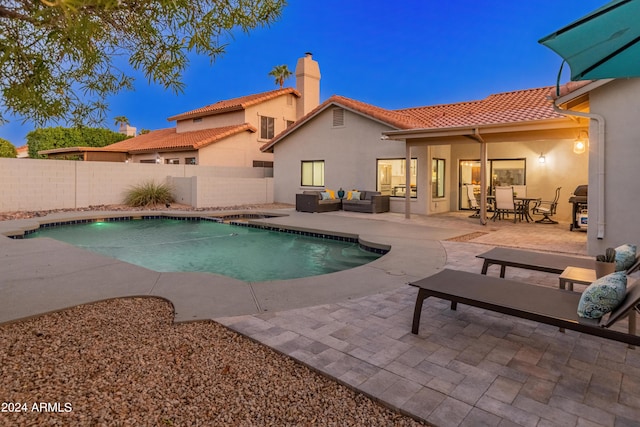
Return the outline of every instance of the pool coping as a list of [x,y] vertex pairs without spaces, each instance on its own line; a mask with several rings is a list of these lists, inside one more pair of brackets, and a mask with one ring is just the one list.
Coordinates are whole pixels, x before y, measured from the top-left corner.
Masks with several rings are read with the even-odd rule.
[[[253,314],[337,302],[392,290],[411,281],[434,273],[446,263],[446,253],[439,242],[440,238],[464,234],[465,230],[444,230],[415,225],[391,224],[373,219],[303,213],[287,210],[186,212],[185,211],[91,211],[55,213],[42,217],[0,222],[0,251],[3,261],[0,266],[0,323],[15,321],[81,304],[119,297],[150,296],[165,298],[173,304],[176,322],[211,319],[218,317]],[[262,282],[247,282],[209,273],[160,273],[100,255],[50,239],[10,239],[7,235],[37,228],[44,223],[145,215],[183,217],[225,217],[239,212],[251,214],[269,214],[270,218],[252,219],[247,222],[257,226],[279,228],[323,234],[357,236],[360,241],[377,248],[391,248],[386,255],[370,263],[345,271],[303,278]]]

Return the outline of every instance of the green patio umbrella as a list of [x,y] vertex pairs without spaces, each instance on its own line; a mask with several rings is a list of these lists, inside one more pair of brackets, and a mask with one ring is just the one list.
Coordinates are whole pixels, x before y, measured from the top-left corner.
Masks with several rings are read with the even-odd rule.
[[640,0],[616,0],[607,4],[576,21],[546,37],[538,41],[553,50],[563,58],[569,65],[571,69],[571,80],[586,80],[610,78],[640,77]]

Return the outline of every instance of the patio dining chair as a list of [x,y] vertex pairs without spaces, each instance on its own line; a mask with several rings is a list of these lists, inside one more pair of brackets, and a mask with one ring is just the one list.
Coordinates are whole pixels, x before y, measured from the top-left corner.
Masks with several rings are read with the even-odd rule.
[[467,195],[469,202],[469,207],[475,211],[471,216],[470,214],[470,218],[479,218],[480,216],[480,206],[478,203],[473,190],[473,186],[471,185],[465,185],[467,189]]
[[560,194],[561,187],[557,187],[555,191],[555,196],[553,201],[540,201],[533,207],[532,212],[535,215],[543,215],[542,219],[536,221],[536,223],[553,224],[557,224],[559,223],[551,218],[556,212],[558,202]]
[[495,186],[495,213],[493,217],[494,222],[497,219],[510,214],[514,214],[514,223],[517,222],[518,217],[522,215],[522,206],[514,202],[514,191],[512,186]]

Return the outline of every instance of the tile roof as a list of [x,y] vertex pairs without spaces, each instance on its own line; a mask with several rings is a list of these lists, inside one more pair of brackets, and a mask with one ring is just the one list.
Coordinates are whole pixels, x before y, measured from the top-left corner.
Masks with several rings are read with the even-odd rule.
[[460,103],[410,108],[397,111],[408,115],[421,124],[420,128],[442,128],[489,125],[556,119],[566,117],[553,110],[552,104],[548,97],[552,87],[546,87],[493,94],[482,100],[464,102]]
[[244,96],[227,100],[223,100],[197,109],[169,117],[167,120],[171,121],[213,115],[233,111],[242,110],[246,108],[275,98],[287,94],[293,94],[294,96],[301,97],[301,94],[296,90],[292,88],[282,88],[277,90]]
[[417,107],[395,110],[390,110],[341,96],[334,95],[299,120],[292,126],[261,147],[263,151],[268,150],[287,135],[293,132],[311,118],[331,105],[337,105],[360,113],[385,123],[398,130],[423,129],[431,129],[474,126],[492,125],[566,118],[565,116],[554,111],[551,102],[548,98],[553,87],[545,87],[493,94],[484,99],[450,104]]
[[245,131],[256,132],[256,128],[246,122],[244,124],[177,133],[175,128],[170,128],[152,131],[145,134],[103,147],[103,151],[125,151],[134,153],[163,150],[195,150],[199,149],[228,137]]

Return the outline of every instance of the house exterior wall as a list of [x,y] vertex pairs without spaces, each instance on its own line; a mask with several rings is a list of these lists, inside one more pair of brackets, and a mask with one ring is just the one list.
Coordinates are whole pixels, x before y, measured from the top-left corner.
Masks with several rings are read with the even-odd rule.
[[200,120],[191,118],[183,120],[178,120],[176,124],[176,132],[179,133],[200,130],[221,127],[242,124],[246,122],[244,109],[243,110],[235,111],[203,117]]
[[183,182],[175,189],[178,203],[195,199],[196,207],[216,207],[268,203],[273,202],[273,184],[271,178],[263,178],[263,170],[259,168],[235,168],[229,167],[180,165],[73,161],[36,159],[18,159],[0,158],[0,180],[3,184],[2,198],[0,196],[0,212],[58,209],[88,207],[93,205],[116,204],[122,203],[126,191],[132,186],[151,180],[159,183],[170,182],[172,178],[183,178],[193,180],[192,184]]
[[[547,140],[545,141],[493,143],[487,145],[488,160],[526,158],[526,174],[527,196],[532,197],[539,197],[546,201],[554,199],[556,187],[562,187],[558,204],[556,219],[570,222],[572,205],[567,202],[575,187],[588,183],[588,157],[586,153],[580,154],[573,153],[573,140]],[[453,144],[451,148],[452,152],[452,167],[450,171],[450,180],[456,184],[452,189],[454,193],[450,199],[450,210],[459,210],[459,192],[463,190],[460,186],[459,177],[459,161],[464,160],[480,160],[480,144]],[[543,153],[546,160],[544,164],[539,163],[538,158]]]
[[239,167],[253,167],[253,160],[269,161],[273,161],[273,154],[260,152],[260,146],[263,144],[257,141],[257,133],[247,132],[242,132],[199,149],[199,165],[209,165]]
[[[381,132],[391,129],[387,126],[345,109],[344,126],[333,127],[333,112],[330,106],[274,146],[275,160],[274,165],[274,178],[275,182],[274,201],[295,204],[295,194],[310,189],[320,189],[324,188],[337,190],[342,187],[346,191],[353,189],[375,190],[377,185],[377,159],[405,158],[405,145],[399,141],[381,140]],[[324,160],[325,183],[323,187],[302,187],[301,182],[301,161]],[[418,198],[411,201],[413,212],[426,212],[425,190],[419,190],[422,185],[418,184]],[[418,157],[418,174],[429,169],[426,163],[426,151],[415,152],[413,157]],[[404,212],[404,198],[393,197],[391,203],[391,210],[395,212]]]
[[255,127],[258,131],[254,134],[254,138],[262,144],[268,142],[271,138],[262,139],[260,134],[261,120],[262,116],[274,118],[274,137],[286,129],[288,121],[294,122],[297,118],[296,113],[296,103],[300,100],[292,94],[287,94],[249,107],[245,111],[245,121]]
[[[603,116],[605,124],[604,155],[604,171],[599,170],[598,161],[599,140],[597,123],[592,119],[589,134],[589,205],[588,250],[590,254],[603,253],[607,247],[616,247],[627,242],[640,246],[640,227],[638,223],[638,214],[640,210],[640,199],[636,196],[638,181],[637,169],[640,158],[640,105],[640,78],[633,79],[619,79],[591,91],[589,95],[590,112]],[[604,195],[602,195],[598,185],[600,172],[604,172]],[[604,196],[604,217],[598,210],[598,198]],[[604,235],[602,239],[597,238],[598,221],[603,223]]]
[[188,151],[172,151],[153,153],[146,153],[134,154],[130,155],[130,161],[134,163],[139,163],[142,161],[148,162],[149,161],[153,161],[161,164],[165,164],[169,160],[174,159],[178,159],[179,164],[186,165],[186,158],[195,158],[198,165],[198,151],[194,150],[190,150]]

